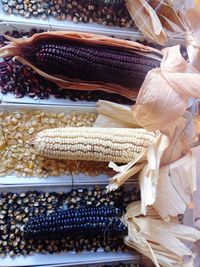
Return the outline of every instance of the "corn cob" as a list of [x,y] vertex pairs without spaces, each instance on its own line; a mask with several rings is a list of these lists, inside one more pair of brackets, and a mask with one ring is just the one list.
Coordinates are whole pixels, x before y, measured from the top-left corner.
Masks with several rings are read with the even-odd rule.
[[26,53],[25,57],[30,57],[34,64],[37,64],[41,69],[49,74],[65,76],[66,74],[71,79],[77,79],[85,81],[99,81],[107,83],[119,84],[126,87],[133,87],[140,88],[141,85],[147,73],[152,69],[159,66],[159,62],[156,60],[132,52],[126,51],[120,48],[105,47],[99,46],[87,46],[82,44],[69,42],[67,43],[47,41],[44,44],[42,43],[35,47],[35,51],[30,55]]
[[112,161],[120,163],[127,163],[134,159],[152,143],[156,135],[156,132],[148,132],[144,129],[114,128],[107,128],[85,127],[78,128],[74,127],[69,127],[65,128],[61,128],[47,129],[39,132],[31,142],[34,146],[37,152],[42,155],[51,158],[74,160],[83,160],[102,161],[107,162]]
[[8,37],[12,42],[8,45],[0,49],[0,57],[13,56],[23,63],[28,65],[41,75],[54,82],[60,87],[69,89],[90,90],[101,90],[122,95],[128,98],[134,98],[137,94],[140,87],[144,80],[147,73],[152,69],[160,66],[160,61],[162,56],[161,52],[153,48],[145,46],[139,43],[90,34],[78,33],[52,32],[50,33],[44,33],[36,34],[32,37],[25,40],[19,40]]
[[73,208],[66,210],[54,212],[46,216],[42,215],[30,218],[24,227],[24,232],[25,238],[38,239],[43,239],[62,238],[65,236],[75,236],[79,235],[84,236],[90,236],[103,235],[106,231],[108,235],[114,236],[118,236],[123,235],[127,233],[127,229],[120,219],[122,215],[122,209],[118,208],[105,206],[99,207],[86,207],[77,209]]

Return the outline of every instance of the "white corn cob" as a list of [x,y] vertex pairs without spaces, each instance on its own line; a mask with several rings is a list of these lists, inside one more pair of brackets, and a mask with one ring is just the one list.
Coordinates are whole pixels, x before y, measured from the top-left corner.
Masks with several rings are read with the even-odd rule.
[[75,127],[69,127],[65,128],[57,128],[44,130],[38,133],[32,142],[37,152],[41,155],[51,158],[74,160],[83,160],[102,161],[107,162],[112,161],[118,163],[127,163],[135,158],[151,144],[156,136],[156,132],[149,132],[143,129],[115,128],[103,128],[83,127],[79,128]]

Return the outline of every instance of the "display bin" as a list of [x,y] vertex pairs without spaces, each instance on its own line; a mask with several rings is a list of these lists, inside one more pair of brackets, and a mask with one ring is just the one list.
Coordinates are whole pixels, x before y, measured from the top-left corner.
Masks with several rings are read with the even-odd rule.
[[[127,252],[104,252],[103,249],[98,249],[97,252],[90,252],[84,251],[78,254],[74,252],[64,252],[51,254],[47,254],[35,253],[32,255],[22,256],[24,255],[12,257],[8,256],[0,260],[0,267],[7,267],[14,266],[12,267],[33,266],[93,266],[97,266],[101,264],[113,264],[119,262],[124,262],[122,263],[130,262],[133,264],[139,264],[141,258],[139,254],[132,250],[127,250]],[[65,183],[56,185],[56,180],[55,183],[49,184],[46,180],[46,184],[32,184],[26,185],[26,184],[4,185],[0,185],[0,194],[3,192],[10,192],[17,193],[30,191],[55,192],[68,192],[72,189],[72,185],[66,185]],[[106,184],[105,182],[100,185],[98,181],[94,181],[87,185],[84,180],[84,179],[78,183],[74,183],[73,188],[74,189],[82,188],[93,189],[95,185],[97,185],[104,188]],[[129,190],[130,192],[131,187],[136,188],[134,184],[129,183],[124,185],[124,190]]]

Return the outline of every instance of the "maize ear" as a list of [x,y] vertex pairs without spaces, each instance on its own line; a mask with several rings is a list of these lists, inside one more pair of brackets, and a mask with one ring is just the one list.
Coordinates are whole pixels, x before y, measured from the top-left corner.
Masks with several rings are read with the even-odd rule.
[[134,159],[152,143],[157,134],[154,132],[149,132],[144,129],[116,128],[107,128],[85,127],[78,128],[76,127],[68,127],[66,128],[61,128],[47,129],[39,132],[31,142],[35,149],[40,155],[51,158],[74,160],[86,160],[107,162],[112,161],[118,163],[127,163]]
[[35,217],[31,217],[25,225],[24,229],[24,233],[25,237],[31,239],[47,239],[62,238],[65,236],[75,236],[79,235],[84,236],[90,236],[102,235],[106,232],[110,236],[121,236],[127,234],[127,228],[120,219],[122,215],[122,209],[120,208],[105,206],[99,207],[84,207],[77,209],[73,208],[66,210],[53,212],[46,216],[42,215],[39,215]]
[[49,74],[53,74],[65,76],[66,74],[71,79],[78,79],[88,81],[96,81],[108,83],[118,84],[122,86],[140,88],[148,71],[160,65],[158,61],[154,59],[149,59],[148,57],[124,50],[120,48],[102,47],[98,46],[94,47],[87,46],[76,43],[63,43],[48,41],[48,40],[43,44],[38,45],[35,50],[36,58],[33,60],[39,65],[41,69]]
[[162,53],[158,50],[135,42],[123,40],[97,35],[87,33],[61,32],[50,32],[46,33],[40,33],[36,34],[30,38],[24,39],[17,39],[6,37],[12,42],[0,49],[0,57],[13,56],[17,59],[31,68],[44,77],[56,83],[59,87],[68,89],[89,90],[102,90],[107,92],[119,94],[131,99],[135,98],[147,74],[151,69],[159,67],[162,56]]

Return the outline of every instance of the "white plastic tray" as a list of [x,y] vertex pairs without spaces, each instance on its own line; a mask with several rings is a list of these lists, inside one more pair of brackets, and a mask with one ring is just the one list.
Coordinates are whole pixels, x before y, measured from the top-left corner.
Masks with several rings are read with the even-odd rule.
[[[54,111],[55,113],[64,112],[77,111],[77,110],[81,112],[95,112],[95,107],[90,107],[78,106],[80,107],[73,106],[69,106],[43,105],[39,103],[36,104],[38,105],[30,104],[17,104],[15,103],[11,104],[5,103],[0,105],[0,111],[13,111],[21,109],[39,109],[47,111]],[[71,184],[72,182],[72,176],[68,175],[64,175],[55,177],[53,176],[49,176],[46,178],[36,177],[18,178],[13,174],[14,175],[9,175],[2,177],[0,177],[0,185],[2,184],[6,185],[15,184],[48,184]],[[77,175],[73,175],[73,180],[75,184],[103,184],[108,183],[109,178],[108,176],[103,174],[93,177],[87,175],[81,174]],[[133,181],[132,179],[131,184]]]
[[[17,178],[14,174],[12,175],[8,175],[4,177],[0,177],[0,184],[27,184],[36,183],[40,184],[47,183],[56,183],[60,184],[72,183],[72,177],[67,175],[55,177],[51,176],[46,178],[33,177],[21,178]],[[12,111],[22,109],[41,109],[47,111],[54,111],[55,113],[64,112],[69,112],[77,109],[76,107],[70,106],[58,106],[42,105],[38,102],[37,105],[32,104],[19,104],[13,103],[15,104],[1,104],[0,106],[0,110],[3,111]],[[98,182],[101,183],[107,181],[108,181],[108,177],[105,175],[100,175],[97,177],[92,177],[85,175],[82,174],[78,175],[73,175],[74,182],[79,183],[83,181],[87,184],[92,182],[94,179]],[[92,107],[82,107],[82,106],[78,108],[79,112],[94,112],[96,108]]]
[[[42,29],[46,31],[55,30],[79,31],[92,32],[109,36],[114,36],[118,38],[127,39],[129,39],[135,41],[140,39],[140,40],[144,39],[139,33],[121,32],[115,31],[115,33],[108,31],[99,31],[98,29],[94,29],[78,27],[68,27],[55,25],[51,26],[50,24],[37,24],[39,23],[34,24],[28,20],[26,20],[26,25],[25,23],[13,22],[0,22],[0,34],[2,34],[7,31],[11,31],[15,30],[22,31],[29,31],[34,28],[38,29]],[[95,106],[96,102],[92,101],[72,101],[68,99],[58,99],[51,95],[48,99],[34,99],[27,96],[26,96],[22,98],[17,98],[14,94],[10,93],[6,94],[0,94],[0,98],[3,104],[4,103],[17,103],[38,104],[38,103],[46,105],[72,105],[77,106],[75,105],[90,106]]]
[[[8,256],[4,258],[5,259],[0,258],[0,267],[7,267],[11,266],[16,267],[28,266],[30,265],[37,266],[53,264],[59,265],[62,264],[65,266],[79,266],[87,264],[107,263],[116,262],[121,262],[130,261],[133,263],[140,263],[140,255],[134,251],[113,253],[107,253],[102,250],[104,249],[100,249],[96,252],[84,252],[77,254],[74,252],[63,252],[59,254],[47,254],[43,255],[38,253],[32,255],[24,256],[23,255],[12,258]],[[0,192],[16,192],[16,193],[29,191],[32,190],[39,190],[39,191],[43,190],[49,192],[53,191],[58,192],[62,191],[67,192],[71,190],[71,186],[67,186],[65,185],[61,186],[51,185],[33,185],[25,186],[27,185],[19,186],[14,185],[12,186],[0,186]],[[91,185],[86,188],[93,188]],[[130,185],[127,185],[127,186],[130,191]]]
[[[30,23],[33,26],[37,27],[41,27],[41,25],[45,26],[51,29],[57,29],[87,32],[91,32],[101,34],[115,36],[121,38],[134,37],[134,38],[138,36],[140,37],[142,36],[138,30],[133,28],[117,27],[104,26],[96,23],[76,23],[70,22],[66,20],[60,20],[62,21],[57,20],[51,16],[46,20],[43,20],[38,17],[33,16],[28,19],[23,17],[24,16],[9,14],[3,11],[3,6],[1,1],[0,3],[0,21],[9,23],[13,24],[17,23],[19,24],[26,25]],[[188,8],[193,6],[192,0],[186,0],[185,3],[185,7]],[[169,38],[169,42],[179,40],[179,37],[172,35],[173,40]]]
[[141,259],[139,254],[137,254],[134,252],[130,252],[122,253],[124,252],[114,253],[106,253],[100,250],[96,252],[83,252],[80,254],[72,253],[74,252],[55,254],[50,254],[42,255],[36,254],[29,256],[20,256],[12,258],[6,257],[0,260],[0,267],[8,267],[37,266],[45,266],[52,265],[56,264],[56,266],[80,266],[88,264],[108,263],[119,262],[131,261],[131,263],[139,263]]
[[0,4],[0,19],[1,21],[14,22],[24,23],[25,24],[30,23],[36,25],[46,25],[50,26],[50,25],[62,28],[60,27],[69,29],[74,30],[80,29],[82,31],[86,31],[107,33],[116,33],[114,32],[123,33],[127,33],[131,34],[134,33],[138,34],[137,30],[128,28],[130,29],[119,27],[113,27],[105,26],[95,23],[74,23],[70,21],[64,20],[60,21],[55,19],[53,16],[49,16],[48,19],[44,20],[39,17],[40,16],[36,17],[32,16],[28,19],[22,16],[13,14],[9,15],[9,14],[3,11],[3,5],[1,1]]
[[[29,20],[25,19],[25,22],[20,20],[23,18],[12,15],[16,20],[15,22],[11,20],[10,22],[7,18],[7,22],[0,22],[0,34],[1,34],[7,31],[11,31],[15,30],[22,31],[29,31],[34,28],[38,29],[42,29],[46,31],[59,30],[73,31],[90,32],[98,34],[102,34],[107,36],[119,38],[124,39],[128,39],[134,41],[140,40],[144,40],[144,38],[139,32],[129,31],[121,29],[119,30],[111,28],[105,29],[98,25],[96,25],[100,27],[86,26],[89,24],[83,24],[83,26],[76,24],[72,24],[70,27],[67,23],[61,22],[57,24],[43,23],[33,22],[30,18]],[[10,94],[2,95],[2,103],[22,103],[33,104],[31,103],[37,104],[38,102],[42,104],[57,105],[72,105],[95,106],[96,102],[92,101],[72,101],[68,99],[58,99],[51,95],[49,99],[39,100],[28,97],[18,98],[13,94],[9,93]],[[184,44],[183,38],[178,38],[169,39],[168,41],[169,45]],[[1,16],[1,11],[0,14]],[[10,16],[5,16],[8,17]]]
[[96,106],[96,102],[92,101],[72,101],[68,99],[60,99],[53,97],[55,96],[50,96],[49,99],[36,99],[26,96],[25,96],[22,98],[18,98],[13,94],[12,93],[4,94],[0,93],[0,99],[2,103],[10,103],[29,104],[42,105],[59,105],[63,106],[65,105],[70,106],[74,106],[74,108],[77,106],[91,107],[95,107]]

